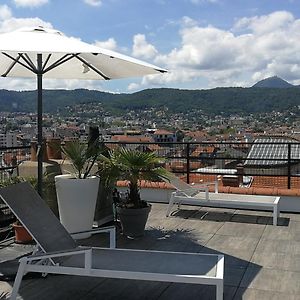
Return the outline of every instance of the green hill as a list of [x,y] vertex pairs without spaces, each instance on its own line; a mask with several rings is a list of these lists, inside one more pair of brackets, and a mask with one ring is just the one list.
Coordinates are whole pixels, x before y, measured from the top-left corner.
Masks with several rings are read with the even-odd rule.
[[[172,112],[181,112],[186,113],[192,110],[202,110],[205,114],[213,115],[222,113],[226,115],[235,113],[244,114],[277,111],[284,111],[300,105],[300,89],[296,87],[286,89],[272,88],[255,88],[218,88],[207,90],[154,89],[149,89],[130,94],[114,94],[90,90],[81,89],[73,90],[44,90],[43,97],[44,111],[52,113],[65,110],[67,106],[71,106],[80,103],[101,103],[105,109],[121,113],[128,110],[143,110],[152,107],[166,107]],[[14,91],[0,90],[0,110],[10,112],[15,111],[32,112],[36,112],[36,91]]]

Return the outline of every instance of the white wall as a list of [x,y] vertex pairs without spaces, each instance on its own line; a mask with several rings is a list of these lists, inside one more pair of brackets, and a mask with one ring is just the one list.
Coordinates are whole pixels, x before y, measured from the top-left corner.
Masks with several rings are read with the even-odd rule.
[[[167,189],[142,188],[141,191],[141,198],[150,202],[153,202],[168,203],[170,197],[173,190]],[[280,201],[280,211],[283,212],[287,212],[300,213],[300,197],[292,196],[281,196]],[[124,192],[128,189],[124,188],[117,188],[122,192]],[[230,206],[223,206],[222,207],[234,208],[238,208],[240,207],[234,206],[236,207]],[[242,207],[241,207],[242,210],[244,208]]]

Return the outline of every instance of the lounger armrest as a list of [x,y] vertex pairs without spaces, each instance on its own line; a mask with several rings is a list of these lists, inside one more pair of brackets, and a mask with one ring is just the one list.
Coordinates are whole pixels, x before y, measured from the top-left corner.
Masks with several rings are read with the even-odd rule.
[[75,232],[71,233],[71,236],[74,235],[81,233],[89,233],[93,234],[102,233],[109,233],[110,235],[110,248],[115,248],[116,246],[116,230],[115,226],[106,226],[108,227],[104,227],[94,228],[90,230],[84,231]]
[[44,259],[58,257],[62,257],[74,255],[85,254],[89,251],[93,250],[92,249],[91,247],[77,247],[79,248],[68,249],[60,251],[49,252],[47,253],[36,255],[32,255],[24,257],[23,257],[18,261],[21,262],[25,261],[27,262]]
[[205,186],[209,187],[210,186],[214,186],[214,192],[217,193],[218,193],[219,183],[218,184],[218,179],[214,180],[216,181],[201,182],[200,184],[192,184],[193,187],[199,187],[197,186],[201,187]]
[[204,185],[202,186],[192,187],[188,189],[180,190],[176,190],[175,192],[175,196],[179,196],[182,195],[187,196],[191,196],[189,192],[193,191],[194,193],[192,194],[196,194],[201,191],[207,192],[208,190],[208,186],[204,186]]

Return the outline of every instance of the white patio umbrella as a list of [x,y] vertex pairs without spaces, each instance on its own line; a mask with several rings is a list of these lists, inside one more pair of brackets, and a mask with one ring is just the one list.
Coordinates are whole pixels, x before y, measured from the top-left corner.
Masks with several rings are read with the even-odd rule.
[[22,77],[37,78],[37,107],[38,147],[38,190],[41,195],[42,188],[42,145],[43,141],[42,132],[42,78],[69,79],[108,80],[121,78],[142,76],[147,74],[164,73],[166,70],[139,60],[108,50],[103,49],[90,44],[85,43],[76,38],[68,37],[59,31],[40,27],[24,28],[12,32],[0,34],[0,73],[2,77]]

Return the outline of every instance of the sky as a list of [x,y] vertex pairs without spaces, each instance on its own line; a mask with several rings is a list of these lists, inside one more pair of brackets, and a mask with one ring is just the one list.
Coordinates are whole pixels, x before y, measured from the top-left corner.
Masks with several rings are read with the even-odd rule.
[[[248,87],[260,80],[270,76],[278,76],[293,84],[300,84],[300,0],[0,0],[0,33],[8,32],[26,26],[42,26],[56,29],[68,36],[79,38],[83,41],[137,58],[167,69],[169,73],[158,75],[150,75],[140,78],[123,79],[108,81],[44,80],[44,88],[61,88],[66,89],[85,88],[118,93],[130,93],[149,88],[208,89],[218,87]],[[0,88],[12,90],[36,90],[36,83],[33,79],[0,78]]]

